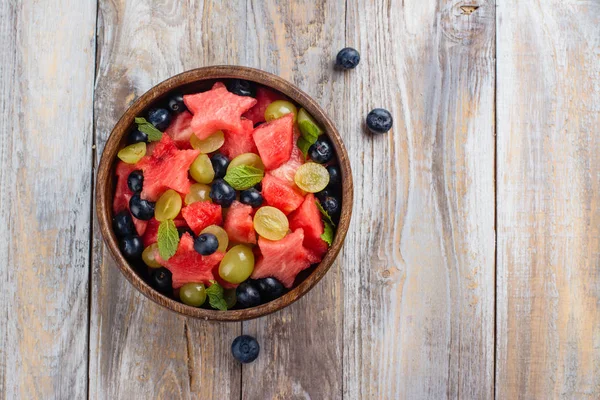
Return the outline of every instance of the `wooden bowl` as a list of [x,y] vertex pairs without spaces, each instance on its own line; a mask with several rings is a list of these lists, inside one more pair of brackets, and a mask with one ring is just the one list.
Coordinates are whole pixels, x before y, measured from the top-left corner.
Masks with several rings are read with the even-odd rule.
[[[209,320],[228,321],[239,321],[260,317],[284,308],[303,296],[323,277],[333,263],[341,248],[349,226],[351,216],[353,199],[353,185],[350,165],[347,153],[337,129],[319,105],[310,97],[295,86],[279,77],[260,70],[237,66],[213,66],[188,71],[175,76],[157,85],[143,95],[128,109],[115,126],[105,146],[99,166],[96,189],[97,214],[103,238],[121,271],[136,289],[155,302],[171,310],[187,316]],[[112,202],[114,190],[114,171],[117,153],[125,144],[127,134],[132,128],[136,116],[144,115],[147,110],[176,91],[186,94],[210,89],[216,80],[236,78],[252,81],[281,92],[306,109],[324,129],[335,148],[342,177],[342,210],[334,241],[322,261],[300,284],[278,299],[253,308],[223,311],[191,307],[163,295],[156,291],[139,276],[122,255],[119,249],[118,242],[112,228]]]

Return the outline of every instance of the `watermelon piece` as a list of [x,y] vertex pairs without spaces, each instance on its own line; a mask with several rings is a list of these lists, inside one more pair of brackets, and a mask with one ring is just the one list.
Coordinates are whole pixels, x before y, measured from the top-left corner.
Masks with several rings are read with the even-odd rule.
[[253,220],[252,215],[253,209],[251,206],[243,204],[235,200],[230,207],[224,223],[224,228],[228,235],[230,240],[235,243],[247,243],[256,244],[256,234],[253,225]]
[[197,236],[205,227],[212,225],[221,225],[223,220],[221,206],[207,201],[201,201],[190,204],[182,209],[181,213],[188,225]]
[[190,138],[193,133],[191,126],[192,118],[192,114],[188,111],[184,111],[176,116],[167,129],[164,133],[165,133],[171,137],[177,146],[181,149],[191,149]]
[[304,199],[302,195],[295,189],[291,187],[284,181],[267,173],[262,180],[262,195],[267,204],[277,208],[287,215],[298,208],[303,203]]
[[229,92],[222,83],[217,82],[210,91],[184,96],[184,102],[187,107],[193,114],[193,118],[191,122],[191,127],[193,131],[199,139],[205,139],[218,130],[226,130],[240,133],[244,130],[241,120],[241,115],[251,108],[256,102],[255,98],[244,96],[239,96]]
[[254,142],[253,135],[253,125],[251,121],[242,117],[243,132],[237,133],[225,130],[224,135],[225,140],[219,151],[231,160],[241,154],[248,153],[253,153],[258,154],[258,151]]
[[303,229],[304,235],[303,245],[309,253],[309,259],[311,263],[316,263],[321,261],[328,249],[328,245],[321,237],[324,231],[324,224],[322,220],[320,210],[317,208],[315,196],[311,193],[306,196],[301,206],[289,216],[289,225],[291,230]]
[[253,137],[260,156],[267,170],[275,169],[288,161],[291,157],[292,149],[294,145],[293,140],[293,114],[287,114],[282,117],[259,126],[254,130]]
[[[158,238],[158,230],[160,222],[153,218],[147,221],[147,226],[145,231],[142,237],[142,240],[145,248],[152,244],[157,242]],[[173,222],[177,228],[182,227],[186,227],[187,223],[182,219],[175,219]]]
[[265,87],[259,86],[256,91],[256,97],[257,103],[253,107],[243,114],[243,118],[244,117],[252,121],[255,126],[258,123],[265,122],[264,114],[269,104],[276,100],[286,100],[285,96],[279,93]]
[[159,263],[172,272],[172,285],[174,289],[179,288],[185,284],[190,282],[203,283],[208,286],[211,280],[214,280],[213,270],[220,262],[226,253],[218,251],[208,256],[202,256],[193,249],[194,240],[189,233],[185,233],[180,239],[177,251],[172,257],[165,261],[158,256]]
[[172,189],[183,194],[187,194],[192,183],[188,177],[189,167],[200,153],[200,150],[179,150],[169,135],[163,135],[162,138],[155,148],[152,155],[143,157],[137,165],[137,168],[142,170],[144,175],[144,182],[141,197],[150,201],[156,201],[165,190]]
[[119,161],[116,166],[115,173],[117,180],[115,192],[113,199],[113,209],[114,215],[124,210],[129,210],[128,202],[129,204],[129,199],[124,196],[128,195],[132,197],[133,193],[129,188],[127,182],[128,177],[130,173],[137,169],[135,165],[129,164],[122,161]]
[[[131,215],[134,225],[139,236],[143,236],[144,235],[147,228],[148,221],[138,219],[132,215]],[[129,201],[133,195],[133,193],[129,193],[131,194],[125,194],[124,197],[126,201],[127,206],[127,210],[130,211],[129,206]]]
[[273,277],[280,281],[287,288],[291,288],[298,273],[307,268],[311,265],[308,252],[303,246],[304,234],[302,229],[299,229],[280,240],[276,241],[271,241],[259,236],[258,243],[262,255],[256,263],[251,278],[256,279],[269,277]]
[[305,160],[304,156],[299,148],[296,144],[297,140],[300,134],[294,125],[294,130],[293,147],[291,155],[289,160],[285,163],[279,167],[270,171],[271,175],[280,179],[285,182],[289,187],[297,188],[294,180],[295,174],[297,170],[300,166],[304,164]]

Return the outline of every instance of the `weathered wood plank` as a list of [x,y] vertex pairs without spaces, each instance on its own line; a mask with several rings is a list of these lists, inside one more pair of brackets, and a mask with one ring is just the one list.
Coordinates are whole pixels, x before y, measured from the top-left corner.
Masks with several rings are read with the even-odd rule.
[[592,1],[508,1],[498,3],[498,121],[497,125],[498,173],[498,266],[497,295],[498,322],[496,398],[548,399],[553,398],[600,399],[600,157],[600,3]]
[[89,245],[90,222],[92,119],[96,2],[89,0],[63,0],[51,2],[17,1],[0,1],[0,227],[0,379],[0,399],[85,398],[87,389],[87,364]]
[[[344,397],[350,399],[434,399],[451,398],[482,399],[493,398],[494,279],[494,1],[469,1],[476,9],[471,13],[460,8],[466,3],[455,1],[397,1],[386,2],[348,1],[346,43],[361,49],[362,61],[358,68],[345,76],[345,96],[337,102],[345,111],[341,126],[351,158],[355,182],[355,209],[343,256],[345,300],[344,329]],[[374,107],[385,107],[394,114],[394,130],[376,138],[364,132],[361,121]]]
[[[240,333],[241,324],[215,324],[187,319],[161,308],[137,293],[120,274],[102,243],[99,231],[95,225],[92,289],[90,398],[239,398],[241,368],[230,355],[230,343]],[[182,71],[205,65],[243,62],[243,56],[247,50],[245,44],[246,9],[227,6],[224,2],[214,1],[195,2],[136,0],[108,1],[100,0],[99,61],[96,100],[96,141],[100,152],[114,124],[130,103],[138,96],[158,82]]]
[[[261,345],[261,356],[253,363],[243,367],[242,389],[243,399],[340,399],[342,395],[342,346],[343,306],[342,279],[339,262],[333,265],[323,280],[302,299],[286,309],[259,320],[244,323],[243,332],[257,337]],[[249,64],[277,74],[294,83],[317,100],[336,122],[341,122],[344,118],[340,100],[343,95],[343,74],[333,71],[333,62],[336,51],[344,46],[344,1],[295,1],[291,2],[265,1],[251,3],[248,32],[249,38],[247,60]]]

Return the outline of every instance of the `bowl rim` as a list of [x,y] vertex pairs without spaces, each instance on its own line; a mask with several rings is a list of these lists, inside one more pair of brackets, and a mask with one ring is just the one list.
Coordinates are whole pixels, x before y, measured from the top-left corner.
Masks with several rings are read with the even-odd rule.
[[[352,174],[347,152],[336,127],[316,101],[293,84],[276,75],[254,68],[232,65],[217,65],[188,70],[165,80],[151,88],[133,102],[117,122],[106,141],[97,171],[96,188],[96,211],[102,237],[121,272],[134,287],[152,301],[170,310],[186,316],[207,320],[234,322],[258,318],[280,310],[295,302],[313,288],[322,278],[334,262],[342,246],[349,227],[352,212],[353,198]],[[336,234],[333,242],[322,261],[318,265],[301,283],[279,298],[259,306],[245,309],[224,311],[199,308],[186,305],[170,298],[156,291],[137,274],[120,252],[117,239],[112,228],[112,188],[109,184],[120,142],[134,122],[134,118],[140,114],[159,98],[182,86],[205,80],[231,79],[233,78],[249,80],[281,92],[308,111],[322,127],[335,148],[342,177],[342,208]]]

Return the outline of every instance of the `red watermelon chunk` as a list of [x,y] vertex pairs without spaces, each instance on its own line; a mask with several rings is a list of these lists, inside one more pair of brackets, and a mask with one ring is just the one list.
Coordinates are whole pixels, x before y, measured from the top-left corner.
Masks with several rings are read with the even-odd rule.
[[285,163],[279,167],[270,171],[271,175],[280,179],[290,186],[290,187],[297,188],[294,180],[295,174],[297,170],[305,161],[304,156],[296,144],[295,144],[299,135],[296,133],[296,129],[294,129],[293,147],[291,155],[289,160]]
[[290,158],[294,144],[293,141],[293,114],[287,114],[282,117],[259,126],[254,130],[253,137],[260,156],[267,170],[274,169],[287,162]]
[[219,151],[230,159],[234,158],[241,154],[248,153],[253,153],[258,154],[258,151],[254,142],[253,135],[253,126],[252,121],[242,118],[243,131],[237,134],[232,131],[224,131],[224,136],[225,140]]
[[[132,215],[131,215],[134,225],[139,236],[140,236],[144,235],[147,228],[148,221],[138,219]],[[128,212],[129,210],[129,201],[133,195],[132,193],[128,194],[125,194],[124,197],[126,201],[127,207]]]
[[189,282],[202,283],[209,285],[211,280],[214,280],[213,268],[220,263],[225,254],[222,252],[216,252],[208,256],[202,256],[193,249],[194,240],[189,233],[185,233],[181,238],[176,252],[169,260],[163,261],[158,256],[158,261],[172,273],[172,285],[174,289],[179,288]]
[[228,235],[230,240],[235,243],[247,243],[256,244],[256,234],[253,225],[253,219],[251,215],[253,211],[253,207],[241,203],[237,201],[234,201],[229,209],[224,225],[224,228]]
[[222,213],[221,206],[207,201],[199,201],[191,204],[183,208],[181,213],[188,225],[197,236],[205,227],[212,225],[221,225],[222,221]]
[[210,91],[184,96],[184,102],[189,110],[194,114],[191,125],[193,131],[199,139],[205,139],[218,130],[226,130],[240,133],[244,130],[241,120],[241,115],[249,109],[256,103],[256,99],[246,96],[239,96],[229,92],[222,83],[217,82]]
[[176,116],[167,129],[164,133],[170,136],[178,147],[182,149],[191,149],[190,138],[193,133],[191,126],[192,115],[189,111],[184,111]]
[[259,86],[256,91],[256,97],[257,103],[242,116],[252,121],[254,125],[261,122],[264,122],[265,120],[264,114],[269,104],[276,100],[285,100],[286,98],[281,94],[264,87]]
[[[147,221],[147,226],[145,232],[142,237],[142,240],[145,248],[152,244],[157,242],[158,236],[158,230],[160,222],[153,218]],[[177,228],[188,226],[184,219],[175,219],[174,223]]]
[[303,246],[304,234],[302,229],[297,230],[278,241],[271,241],[259,236],[258,243],[262,255],[256,263],[251,278],[256,279],[271,277],[278,279],[286,288],[291,288],[298,273],[307,268],[311,265],[308,252]]
[[308,194],[305,198],[301,206],[289,216],[289,225],[291,230],[303,229],[304,233],[304,239],[303,244],[309,253],[309,258],[312,263],[316,263],[321,261],[323,256],[328,250],[328,245],[321,237],[324,231],[324,225],[322,221],[320,212],[317,207],[315,198],[313,194]]
[[113,199],[113,210],[115,214],[116,214],[124,210],[128,210],[129,208],[128,204],[129,200],[124,196],[129,195],[130,197],[133,193],[129,188],[127,182],[128,177],[130,173],[137,169],[135,165],[128,164],[122,161],[119,161],[116,167],[115,174],[117,178],[116,188],[115,193]]
[[286,215],[295,210],[303,203],[304,199],[302,195],[295,189],[289,186],[286,182],[267,173],[262,181],[262,194],[264,199],[268,205],[275,207],[282,211]]
[[179,150],[169,135],[163,135],[161,141],[155,146],[152,156],[145,156],[136,166],[143,171],[144,177],[144,182],[141,197],[151,201],[156,201],[165,190],[172,189],[183,194],[188,193],[191,185],[188,175],[189,167],[200,153],[200,150]]

